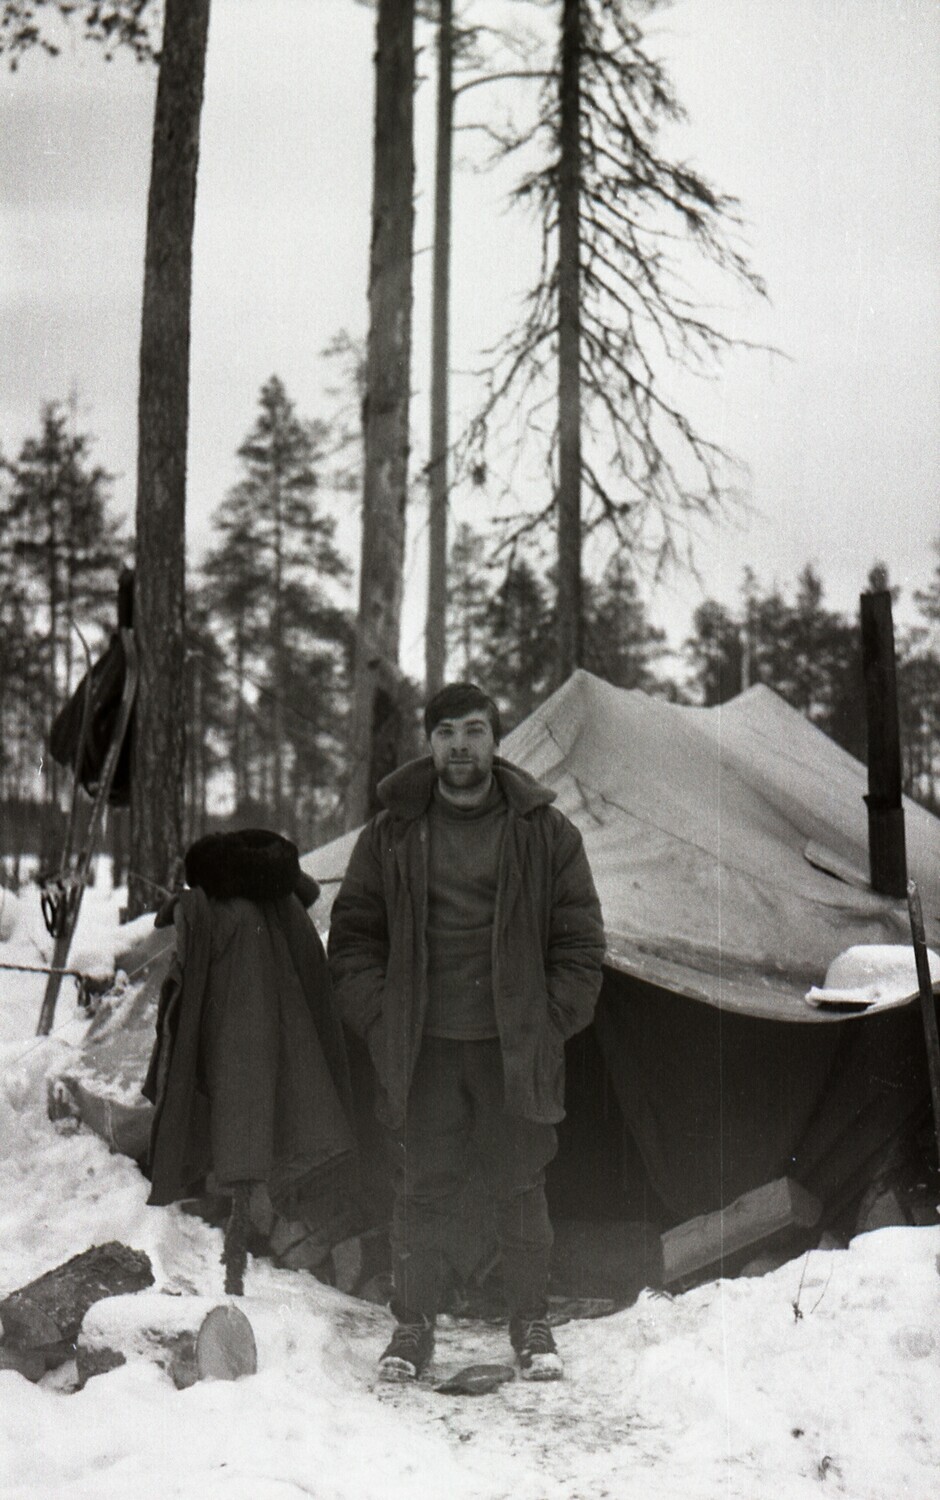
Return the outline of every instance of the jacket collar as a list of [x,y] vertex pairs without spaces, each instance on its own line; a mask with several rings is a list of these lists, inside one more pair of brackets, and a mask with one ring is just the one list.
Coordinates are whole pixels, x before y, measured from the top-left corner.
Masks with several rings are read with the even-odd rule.
[[[431,757],[426,756],[407,763],[383,779],[377,788],[379,799],[393,816],[408,820],[416,819],[426,811],[432,798],[436,775]],[[537,808],[554,802],[556,794],[552,789],[539,782],[526,771],[497,756],[494,760],[494,774],[511,810],[521,816],[526,816]]]

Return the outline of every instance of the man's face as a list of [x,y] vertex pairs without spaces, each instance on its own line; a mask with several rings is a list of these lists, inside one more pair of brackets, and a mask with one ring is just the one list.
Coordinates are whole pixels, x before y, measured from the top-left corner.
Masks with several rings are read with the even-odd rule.
[[496,744],[490,720],[484,711],[475,710],[460,717],[441,719],[432,730],[429,741],[431,753],[437,774],[445,786],[458,790],[477,787],[489,779],[496,749]]

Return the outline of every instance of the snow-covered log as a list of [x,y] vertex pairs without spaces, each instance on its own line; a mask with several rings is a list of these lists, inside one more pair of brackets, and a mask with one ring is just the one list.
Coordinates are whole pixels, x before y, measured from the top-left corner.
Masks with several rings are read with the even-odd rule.
[[[239,1307],[202,1297],[152,1293],[120,1298],[90,1308],[81,1328],[76,1354],[79,1383],[83,1386],[91,1378],[132,1360],[148,1360],[164,1370],[181,1390],[204,1378],[233,1379],[257,1371],[258,1357],[253,1323]],[[260,1317],[269,1350],[278,1343],[278,1329],[262,1312]]]

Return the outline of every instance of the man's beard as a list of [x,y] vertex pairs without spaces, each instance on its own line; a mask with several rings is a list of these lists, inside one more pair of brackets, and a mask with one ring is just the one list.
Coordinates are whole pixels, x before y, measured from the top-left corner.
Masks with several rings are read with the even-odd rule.
[[461,790],[478,787],[487,781],[491,773],[491,765],[482,766],[470,760],[455,762],[448,761],[438,772],[439,778],[446,786]]

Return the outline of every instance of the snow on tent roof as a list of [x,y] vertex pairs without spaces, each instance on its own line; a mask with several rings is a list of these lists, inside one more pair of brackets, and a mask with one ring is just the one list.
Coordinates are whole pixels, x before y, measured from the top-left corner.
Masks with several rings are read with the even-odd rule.
[[[718,707],[694,709],[614,687],[580,670],[506,738],[500,752],[557,791],[556,805],[580,827],[603,907],[610,967],[639,979],[731,1011],[781,1020],[824,1023],[832,1018],[807,1006],[803,997],[841,950],[862,943],[904,943],[910,940],[906,903],[875,895],[868,887],[866,769],[763,684]],[[905,800],[908,869],[921,891],[929,944],[940,941],[940,819]],[[356,836],[351,833],[305,858],[303,864],[325,887],[313,915],[323,925]]]

